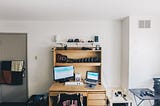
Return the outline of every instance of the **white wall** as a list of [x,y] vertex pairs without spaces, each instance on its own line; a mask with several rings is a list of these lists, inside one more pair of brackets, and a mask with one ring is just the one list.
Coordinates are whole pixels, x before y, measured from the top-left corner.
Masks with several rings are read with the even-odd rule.
[[[40,22],[36,21],[36,22],[29,21],[25,22],[19,21],[0,21],[0,32],[25,33],[29,34],[28,35],[28,80],[29,96],[33,94],[40,93],[48,92],[48,89],[52,82],[52,75],[51,77],[52,69],[52,56],[51,49],[53,45],[52,39],[54,35],[56,35],[63,41],[71,37],[75,36],[89,39],[91,38],[96,34],[100,35],[101,42],[103,49],[103,60],[102,58],[103,64],[102,69],[104,74],[103,77],[103,82],[106,87],[119,87],[120,85],[121,80],[120,76],[121,68],[121,22],[119,21],[108,20],[106,21],[72,21],[50,22]],[[37,60],[36,61],[35,56],[38,56]]]
[[[129,77],[129,88],[147,87],[153,89],[153,82],[152,78],[156,77],[160,77],[160,64],[159,66],[160,60],[160,29],[159,31],[160,25],[160,21],[158,17],[130,17],[130,48],[129,46],[130,53],[129,68],[130,66]],[[151,28],[138,28],[138,21],[141,20],[151,20]]]
[[[160,77],[160,64],[159,66],[160,60],[160,29],[159,31],[160,26],[160,22],[159,17],[138,16],[137,16],[129,16],[122,21],[122,68],[122,87],[125,88],[148,88],[153,89],[153,78],[156,77]],[[151,20],[151,28],[138,28],[138,21],[141,20]],[[145,100],[143,104],[142,102],[142,106],[150,106],[149,102]],[[135,102],[133,102],[133,105],[135,105]]]
[[122,63],[121,61],[122,66],[121,73],[121,84],[122,88],[126,89],[128,88],[129,80],[129,27],[130,29],[129,24],[129,17],[126,17],[126,18],[122,20],[122,61],[121,59]]

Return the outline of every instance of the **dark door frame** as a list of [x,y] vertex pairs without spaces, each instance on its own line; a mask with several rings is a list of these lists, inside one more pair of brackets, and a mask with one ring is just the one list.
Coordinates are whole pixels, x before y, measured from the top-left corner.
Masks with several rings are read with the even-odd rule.
[[27,99],[29,94],[27,93],[29,92],[28,89],[28,34],[26,33],[16,33],[12,32],[14,33],[10,32],[9,33],[7,32],[0,32],[0,35],[8,35],[12,36],[17,35],[23,35],[21,34],[25,35],[26,41],[26,64],[25,62],[26,66],[26,70],[25,68],[26,72],[26,76],[25,74],[26,78],[26,98],[27,96],[26,100]]

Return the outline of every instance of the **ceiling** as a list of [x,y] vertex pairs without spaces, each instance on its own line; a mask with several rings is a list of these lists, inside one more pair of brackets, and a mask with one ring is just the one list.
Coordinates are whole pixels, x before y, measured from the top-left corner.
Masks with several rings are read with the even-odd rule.
[[160,16],[160,0],[0,0],[0,20],[43,20],[47,21],[52,20],[97,20],[116,19],[121,19],[127,16]]

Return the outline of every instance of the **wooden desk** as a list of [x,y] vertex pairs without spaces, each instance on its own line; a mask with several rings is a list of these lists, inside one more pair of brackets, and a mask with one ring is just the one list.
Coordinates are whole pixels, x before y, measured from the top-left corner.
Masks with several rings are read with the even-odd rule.
[[[124,105],[122,106],[134,106],[132,104],[132,100],[129,94],[128,95],[128,90],[119,88],[114,88],[110,89],[107,89],[107,93],[110,93],[106,95],[109,95],[107,96],[109,101],[109,106],[115,106],[113,105],[117,106],[120,105],[120,106]],[[119,90],[122,94],[123,95],[119,95],[117,96],[114,94],[118,92]],[[123,96],[125,93],[126,97],[124,99]]]
[[49,89],[49,106],[52,106],[53,102],[55,102],[52,98],[52,96],[56,96],[61,93],[80,93],[87,97],[87,106],[106,106],[106,89],[101,85],[97,85],[94,89],[88,88],[85,87],[85,85],[73,86],[66,85],[58,83],[56,83],[52,85]]

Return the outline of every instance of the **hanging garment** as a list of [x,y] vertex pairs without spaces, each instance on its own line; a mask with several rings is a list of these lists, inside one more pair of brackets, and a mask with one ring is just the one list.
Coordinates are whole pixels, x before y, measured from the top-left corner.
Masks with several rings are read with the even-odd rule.
[[11,61],[2,61],[1,64],[1,68],[2,72],[3,70],[10,71],[11,69]]
[[80,94],[59,94],[57,97],[57,105],[55,106],[83,106],[83,96]]
[[19,85],[23,84],[23,61],[21,60],[16,60],[12,61],[1,61],[0,64],[0,84],[6,84],[15,85]]

